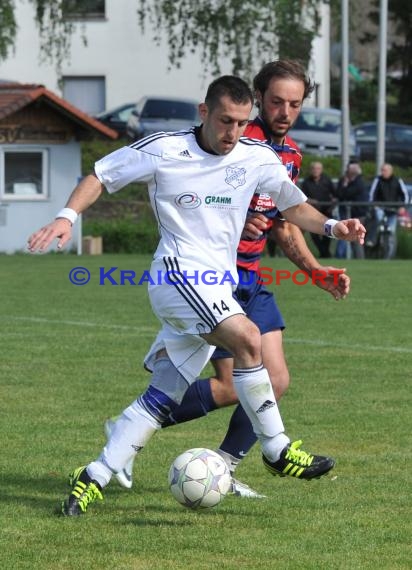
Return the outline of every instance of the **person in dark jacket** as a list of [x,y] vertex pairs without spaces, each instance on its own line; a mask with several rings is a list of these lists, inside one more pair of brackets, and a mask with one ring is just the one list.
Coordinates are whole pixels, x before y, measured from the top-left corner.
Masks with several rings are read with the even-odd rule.
[[[398,215],[398,211],[403,205],[408,203],[409,199],[408,192],[402,179],[398,178],[394,175],[392,164],[386,163],[381,166],[381,174],[374,179],[369,194],[369,200],[372,202],[386,202],[393,204],[387,206],[375,208],[374,222],[369,229],[369,234],[367,240],[367,245],[371,247],[376,244],[378,226],[386,215],[386,224],[390,234],[390,238],[386,255],[387,260],[393,258],[396,252],[396,234]],[[399,205],[392,205],[398,201]]]
[[[369,201],[369,196],[368,189],[364,181],[360,164],[356,162],[350,162],[347,167],[345,173],[341,178],[338,183],[336,194],[339,202],[356,202],[365,203]],[[366,217],[368,207],[364,205],[357,206],[356,204],[349,207],[345,206],[340,206],[340,215],[341,219],[348,217],[354,218],[359,217],[363,222]],[[364,247],[362,245],[352,247],[354,257],[360,259],[364,259]],[[345,242],[339,242],[337,248],[336,257],[344,257],[344,253],[341,249],[341,244],[346,247]]]
[[[320,162],[312,162],[310,165],[310,175],[304,179],[301,188],[304,193],[308,198],[308,202],[322,213],[331,218],[335,200],[335,188],[332,181],[323,171],[323,164]],[[330,251],[331,240],[326,236],[311,234],[311,238],[318,249],[320,258],[328,258],[331,256]]]

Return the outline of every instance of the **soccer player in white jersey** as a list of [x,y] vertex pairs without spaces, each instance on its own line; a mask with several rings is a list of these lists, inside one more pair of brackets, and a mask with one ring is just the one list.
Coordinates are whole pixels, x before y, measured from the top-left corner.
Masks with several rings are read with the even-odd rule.
[[[163,325],[144,362],[152,372],[150,386],[120,416],[106,445],[97,459],[73,472],[70,477],[72,488],[70,495],[62,504],[62,514],[69,516],[83,514],[91,503],[102,496],[102,490],[133,456],[141,450],[181,400],[185,392],[206,364],[217,344],[232,352],[234,359],[234,385],[240,401],[250,419],[261,444],[263,464],[274,474],[285,474],[299,470],[308,478],[324,475],[335,463],[328,457],[310,455],[310,463],[301,464],[289,458],[290,440],[286,434],[267,371],[262,365],[260,331],[246,316],[232,295],[236,282],[236,251],[252,196],[255,191],[270,194],[286,219],[311,232],[363,243],[365,230],[359,220],[329,220],[305,202],[305,197],[289,178],[286,170],[273,150],[268,145],[242,137],[253,105],[253,96],[245,81],[233,76],[222,76],[209,86],[205,101],[198,107],[203,124],[187,131],[155,134],[112,153],[95,164],[95,172],[82,180],[72,193],[65,208],[58,213],[54,221],[36,232],[29,239],[29,251],[44,251],[56,237],[60,248],[71,238],[71,227],[77,216],[98,199],[105,187],[114,193],[133,181],[147,181],[152,206],[158,222],[160,240],[151,268],[152,281],[149,285],[149,297],[154,312]],[[210,284],[211,276],[217,280],[217,284]]]
[[[242,238],[237,249],[237,269],[240,283],[234,294],[245,313],[260,329],[262,340],[262,361],[269,374],[278,404],[289,385],[289,373],[283,349],[282,335],[285,324],[274,295],[260,281],[259,268],[267,239],[270,233],[287,258],[310,276],[321,270],[329,274],[324,283],[317,279],[315,284],[331,293],[336,300],[349,294],[350,279],[343,271],[336,280],[338,267],[322,267],[310,251],[300,229],[282,218],[270,197],[255,194],[249,207],[247,227],[249,234],[252,227],[255,233]],[[314,89],[314,84],[307,75],[305,69],[297,61],[282,59],[265,64],[254,78],[253,83],[258,111],[257,117],[249,123],[244,132],[245,136],[264,141],[274,149],[285,166],[292,181],[296,183],[299,174],[302,157],[298,147],[288,134],[299,114],[304,101]],[[214,410],[238,403],[232,380],[233,359],[226,350],[218,347],[211,357],[214,373],[211,377],[198,379],[189,386],[179,407],[175,409],[166,422],[162,424],[163,428],[204,416]],[[235,472],[257,440],[251,422],[239,403],[233,412],[225,437],[216,450],[227,462],[232,476],[232,492],[236,497],[263,498],[261,494],[235,477]],[[124,488],[131,488],[133,483],[133,460],[121,472],[116,473],[116,479]],[[116,418],[108,418],[105,423],[105,434],[109,437]],[[296,455],[300,453],[303,462],[305,456],[299,445],[299,440],[290,444]]]

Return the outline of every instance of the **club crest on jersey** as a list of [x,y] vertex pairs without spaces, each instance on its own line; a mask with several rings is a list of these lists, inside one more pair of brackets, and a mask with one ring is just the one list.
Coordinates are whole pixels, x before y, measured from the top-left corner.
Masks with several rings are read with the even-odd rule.
[[294,162],[292,161],[293,162],[288,162],[284,163],[284,165],[286,168],[289,178],[293,179],[295,173],[294,172]]
[[230,185],[235,189],[245,184],[246,180],[245,181],[246,168],[230,167],[230,166],[226,168],[226,175],[225,182]]
[[175,204],[180,207],[186,209],[194,209],[199,207],[202,201],[201,200],[196,193],[191,193],[185,192],[175,197]]

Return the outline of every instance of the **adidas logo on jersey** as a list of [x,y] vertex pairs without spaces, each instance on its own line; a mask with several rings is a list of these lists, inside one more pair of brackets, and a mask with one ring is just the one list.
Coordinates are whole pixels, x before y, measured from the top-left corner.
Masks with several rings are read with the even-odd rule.
[[272,401],[268,400],[266,400],[256,411],[257,415],[258,413],[262,413],[268,409],[269,409],[272,407],[276,406],[276,403]]
[[192,158],[192,157],[188,150],[187,149],[182,151],[179,154],[179,156],[183,156],[185,157]]

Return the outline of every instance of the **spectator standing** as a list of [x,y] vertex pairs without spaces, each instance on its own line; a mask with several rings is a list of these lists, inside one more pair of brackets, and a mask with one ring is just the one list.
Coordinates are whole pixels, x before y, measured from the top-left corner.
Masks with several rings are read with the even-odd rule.
[[399,206],[388,205],[387,207],[376,207],[375,211],[374,222],[370,228],[367,243],[368,246],[374,246],[377,238],[377,234],[378,226],[386,215],[387,221],[387,226],[390,233],[388,245],[388,249],[385,255],[386,259],[391,259],[395,256],[396,250],[396,236],[398,212],[401,208],[401,205],[407,204],[409,200],[408,192],[402,179],[398,178],[394,175],[392,164],[386,163],[381,166],[381,174],[374,179],[369,194],[369,200],[372,202],[386,202],[390,203],[399,202]]
[[[308,202],[329,218],[331,218],[335,199],[335,188],[332,181],[323,171],[323,164],[320,162],[312,162],[310,165],[310,175],[304,179],[301,189],[308,198]],[[327,237],[314,234],[311,233],[311,237],[319,252],[319,258],[331,258],[330,249],[331,240]]]
[[[341,178],[338,183],[336,194],[339,202],[356,202],[365,203],[369,201],[369,195],[367,187],[364,181],[360,164],[350,162],[347,167],[345,173]],[[366,205],[352,205],[350,208],[350,217],[359,217],[362,222],[365,220],[368,209]],[[363,245],[358,244],[352,248],[354,258],[361,259],[365,258]],[[341,258],[345,257],[346,249],[346,243],[341,241],[337,244],[336,253],[336,257]],[[341,206],[339,209],[340,218],[345,219],[348,214],[346,207]]]

